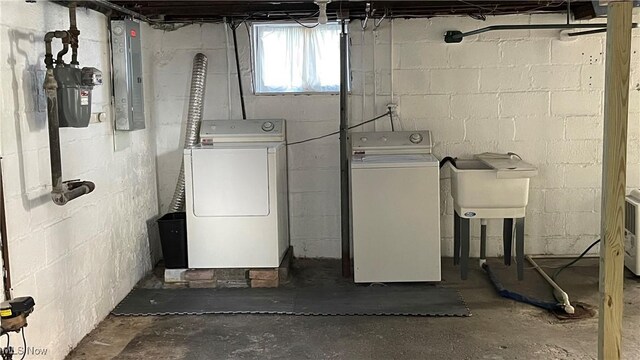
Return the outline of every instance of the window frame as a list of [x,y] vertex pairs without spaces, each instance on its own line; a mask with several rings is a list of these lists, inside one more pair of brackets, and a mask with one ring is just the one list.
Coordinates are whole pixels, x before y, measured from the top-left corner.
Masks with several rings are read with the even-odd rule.
[[[336,91],[308,91],[288,92],[284,91],[260,92],[257,90],[258,72],[257,58],[258,56],[258,39],[257,28],[261,26],[276,25],[299,26],[313,26],[317,23],[309,22],[279,21],[260,21],[260,22],[251,22],[251,42],[250,46],[251,64],[251,75],[252,91],[254,96],[272,96],[293,95],[297,96],[302,95],[322,95],[335,96],[340,94],[340,90]],[[348,93],[351,93],[351,84],[352,80],[350,58],[350,41],[349,39],[347,49],[347,66],[349,75],[347,83]],[[329,24],[339,24],[339,22],[329,22]]]

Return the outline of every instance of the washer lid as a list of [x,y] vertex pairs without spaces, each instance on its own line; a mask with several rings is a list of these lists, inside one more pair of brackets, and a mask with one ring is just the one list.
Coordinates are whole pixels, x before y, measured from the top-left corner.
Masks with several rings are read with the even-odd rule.
[[395,168],[418,167],[435,167],[439,166],[439,162],[437,158],[431,154],[376,154],[372,155],[354,155],[351,160],[351,168]]
[[227,142],[276,142],[285,140],[285,121],[281,119],[265,119],[263,120],[206,120],[202,121],[200,131],[200,142],[204,145],[210,145],[214,143]]
[[422,131],[402,131],[368,132],[350,133],[352,152],[356,154],[387,153],[397,153],[401,152],[410,153],[431,153],[433,144],[430,131],[426,130]]

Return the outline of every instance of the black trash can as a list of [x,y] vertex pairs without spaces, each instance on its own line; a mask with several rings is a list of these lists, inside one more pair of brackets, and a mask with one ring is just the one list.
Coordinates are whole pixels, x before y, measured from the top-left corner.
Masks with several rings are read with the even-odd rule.
[[186,216],[185,212],[167,213],[158,220],[159,231],[165,267],[169,269],[184,269],[188,267],[187,254],[187,239]]

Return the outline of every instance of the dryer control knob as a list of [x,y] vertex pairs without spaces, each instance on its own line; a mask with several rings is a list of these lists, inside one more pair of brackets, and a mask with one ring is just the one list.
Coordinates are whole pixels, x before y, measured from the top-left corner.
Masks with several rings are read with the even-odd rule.
[[273,122],[267,121],[262,124],[262,130],[268,132],[273,130],[274,128],[275,127]]
[[367,142],[368,140],[368,138],[366,137],[362,137],[359,139],[363,142]]
[[409,139],[412,143],[416,144],[420,143],[423,139],[423,137],[421,134],[417,133],[412,133],[414,134],[411,134]]

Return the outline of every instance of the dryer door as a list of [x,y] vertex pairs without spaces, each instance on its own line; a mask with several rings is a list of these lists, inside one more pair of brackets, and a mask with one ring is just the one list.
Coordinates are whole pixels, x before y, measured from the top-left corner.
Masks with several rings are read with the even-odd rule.
[[193,149],[192,154],[193,190],[192,194],[193,198],[194,214],[199,217],[216,216],[265,216],[269,215],[268,153],[266,148],[239,149],[222,149],[208,148],[206,149]]

